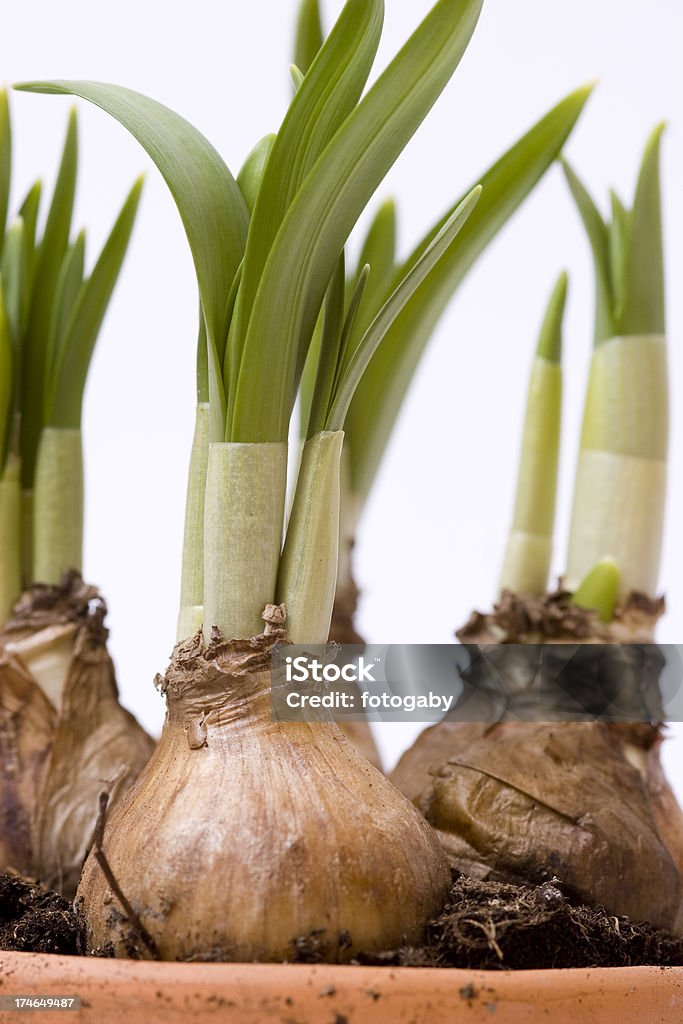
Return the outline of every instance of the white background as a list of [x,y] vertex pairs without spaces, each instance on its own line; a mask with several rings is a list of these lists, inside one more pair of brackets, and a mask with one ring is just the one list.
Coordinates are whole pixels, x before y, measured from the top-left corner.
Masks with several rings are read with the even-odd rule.
[[[441,322],[415,381],[362,524],[357,551],[357,575],[364,592],[358,626],[372,642],[448,643],[473,606],[487,608],[494,594],[511,508],[528,367],[544,303],[560,268],[569,268],[571,284],[566,336],[566,397],[555,572],[562,570],[584,384],[592,337],[593,287],[588,249],[559,169],[554,169],[472,272]],[[132,180],[143,169],[150,168],[131,251],[102,334],[86,398],[87,515],[86,574],[102,587],[110,606],[111,643],[123,699],[151,730],[158,730],[164,709],[150,682],[170,654],[176,621],[186,466],[193,422],[196,288],[184,234],[166,187],[139,147],[106,115],[81,103],[82,157],[76,221],[88,225],[94,248],[100,245]],[[670,502],[661,584],[669,605],[659,638],[682,643],[683,424],[675,403],[682,394],[683,262],[683,120],[680,48],[683,18],[678,0],[576,0],[570,5],[544,0],[487,0],[476,34],[455,78],[379,193],[396,195],[400,209],[400,246],[404,252],[510,143],[568,91],[597,76],[601,81],[568,147],[568,156],[604,205],[609,184],[630,201],[642,145],[655,122],[667,119],[663,171],[665,201],[673,405]],[[0,53],[0,82],[51,77],[90,78],[127,85],[161,100],[191,120],[221,151],[234,173],[258,136],[277,129],[290,94],[288,72],[296,0],[183,0],[59,0],[26,0],[4,6]],[[69,100],[14,93],[14,205],[36,175],[53,182]],[[376,66],[383,67],[431,6],[430,0],[387,0],[385,37]],[[672,727],[666,755],[669,773],[683,798],[683,728]],[[384,726],[380,739],[389,762],[408,740],[407,727]],[[322,0],[328,26],[341,0]]]

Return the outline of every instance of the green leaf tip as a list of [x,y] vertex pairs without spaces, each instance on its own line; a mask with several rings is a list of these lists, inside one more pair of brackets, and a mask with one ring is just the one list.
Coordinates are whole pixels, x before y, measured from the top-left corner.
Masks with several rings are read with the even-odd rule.
[[604,624],[612,621],[618,598],[621,578],[620,567],[614,559],[607,557],[600,560],[586,575],[572,596],[571,601],[573,605],[596,611]]
[[568,273],[564,270],[560,275],[555,285],[548,303],[538,342],[537,356],[555,364],[561,363],[562,355],[562,337],[563,321],[568,289]]
[[644,149],[632,210],[626,207],[613,190],[610,194],[612,220],[606,221],[578,176],[565,159],[561,161],[569,187],[584,225],[593,254],[596,282],[595,346],[617,336],[665,334],[666,330],[660,177],[660,143],[665,124],[660,122],[651,133]]
[[389,197],[381,203],[376,212],[368,230],[360,255],[358,265],[358,272],[368,262],[373,269],[373,273],[378,273],[383,276],[393,268],[396,249],[396,242],[397,214],[395,201]]
[[47,421],[53,427],[80,428],[82,402],[89,369],[97,338],[125,257],[136,216],[144,180],[144,176],[139,176],[129,191],[89,278],[85,280],[79,290],[64,330],[64,336],[56,357],[47,397]]
[[620,297],[622,301],[617,313],[617,333],[621,335],[666,334],[664,263],[662,225],[660,171],[661,139],[666,126],[663,122],[655,127],[648,138],[643,152],[630,221],[630,229],[622,266],[623,283]]
[[302,0],[299,8],[294,49],[294,58],[293,62],[305,76],[321,47],[324,39],[319,0]]
[[248,155],[237,177],[237,182],[241,191],[250,214],[253,212],[267,162],[276,139],[276,134],[270,134],[263,137],[253,148]]
[[303,83],[305,75],[296,64],[292,63],[289,67],[290,76],[295,92],[298,91]]

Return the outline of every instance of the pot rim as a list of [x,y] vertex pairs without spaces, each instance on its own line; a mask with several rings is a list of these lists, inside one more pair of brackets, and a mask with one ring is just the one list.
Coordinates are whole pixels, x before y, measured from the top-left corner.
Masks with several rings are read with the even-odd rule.
[[[84,1004],[76,1019],[99,1024],[120,1024],[125,1018],[170,1024],[230,1019],[231,1024],[253,1024],[269,1021],[293,1024],[385,1024],[402,1021],[418,1024],[482,1024],[534,1022],[546,1011],[555,1024],[577,1024],[615,1021],[619,1024],[645,1024],[652,1021],[677,1024],[683,1019],[683,967],[639,967],[503,971],[475,971],[451,968],[396,968],[347,965],[172,963],[120,960],[0,951],[0,995],[78,995]],[[25,1010],[3,1012],[2,1022],[26,1021]],[[126,1011],[135,1010],[136,1017],[127,1018]]]

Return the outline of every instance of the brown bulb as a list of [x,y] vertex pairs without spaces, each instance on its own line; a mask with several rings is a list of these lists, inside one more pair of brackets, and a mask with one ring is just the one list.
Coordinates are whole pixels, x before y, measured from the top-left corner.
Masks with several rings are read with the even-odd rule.
[[[266,634],[248,641],[214,642],[203,652],[201,634],[177,646],[167,675],[159,682],[167,700],[167,715],[160,743],[146,770],[107,822],[103,848],[114,877],[164,959],[281,960],[294,959],[297,950],[312,943],[321,959],[345,962],[360,950],[376,950],[419,940],[428,920],[441,908],[450,887],[450,873],[444,855],[430,827],[412,805],[348,743],[333,723],[282,723],[271,720],[270,652],[283,633],[270,627]],[[149,954],[112,892],[96,859],[90,855],[77,896],[87,921],[87,945],[123,956]]]
[[[609,912],[678,932],[683,931],[683,815],[663,774],[659,758],[661,730],[649,722],[660,714],[658,682],[662,661],[651,640],[664,603],[634,594],[618,609],[613,623],[605,627],[595,615],[569,605],[566,593],[534,598],[508,593],[490,616],[475,614],[459,636],[465,643],[477,646],[496,662],[495,687],[465,690],[455,714],[425,731],[398,763],[391,780],[418,806],[436,830],[453,868],[477,878],[537,885],[557,875],[584,902],[604,905]],[[635,710],[633,722],[566,721],[593,692],[595,661],[583,644],[626,645],[601,649],[603,684],[615,686],[616,706]],[[559,688],[545,687],[533,644],[572,644],[571,679]]]
[[75,893],[82,867],[91,843],[98,812],[98,797],[103,788],[109,792],[112,804],[129,788],[151,755],[154,744],[130,713],[119,705],[114,668],[106,647],[105,605],[95,588],[86,585],[77,573],[69,573],[60,586],[36,586],[27,591],[15,608],[15,616],[5,625],[0,641],[4,646],[4,655],[0,655],[0,711],[2,758],[0,765],[0,850],[2,867],[13,867],[70,896]]

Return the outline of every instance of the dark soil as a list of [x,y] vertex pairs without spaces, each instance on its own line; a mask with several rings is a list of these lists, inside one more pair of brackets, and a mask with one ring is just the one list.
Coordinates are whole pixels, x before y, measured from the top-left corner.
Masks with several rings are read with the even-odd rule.
[[74,955],[80,955],[83,949],[81,924],[70,902],[63,897],[15,874],[0,874],[0,949],[5,950]]
[[425,946],[417,948],[405,948],[385,953],[358,956],[358,962],[377,965],[451,967],[474,969],[534,969],[637,966],[683,966],[683,939],[654,929],[649,924],[633,924],[628,918],[611,916],[601,907],[590,907],[573,900],[557,879],[534,888],[494,882],[482,882],[457,874],[445,910],[429,927]]
[[[602,908],[582,905],[573,899],[557,879],[534,888],[494,882],[482,882],[456,874],[448,902],[440,916],[429,925],[425,945],[357,956],[355,963],[380,966],[453,967],[472,969],[529,969],[640,966],[683,966],[683,940],[643,924],[632,924],[627,918],[611,916]],[[0,873],[0,949],[81,955],[84,947],[80,920],[68,900],[16,875]],[[325,960],[325,946],[319,932],[295,940],[293,961],[315,963]]]

